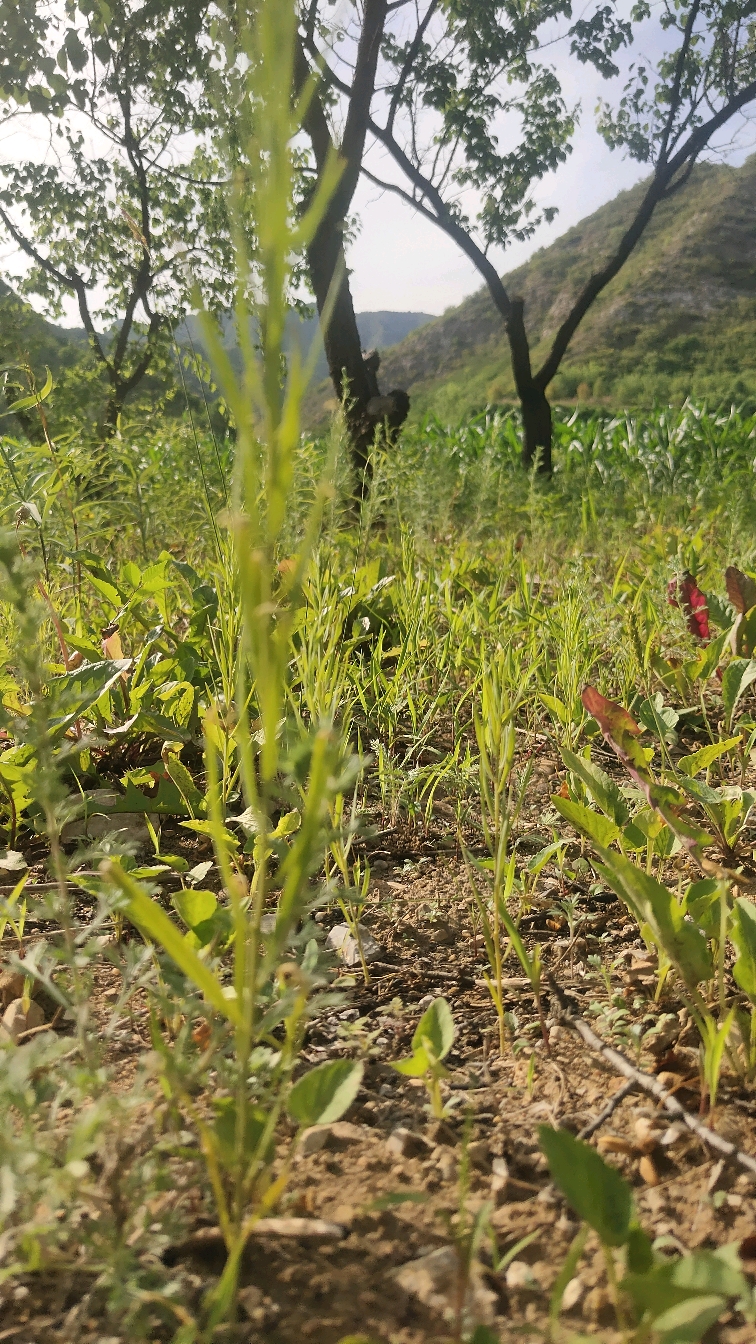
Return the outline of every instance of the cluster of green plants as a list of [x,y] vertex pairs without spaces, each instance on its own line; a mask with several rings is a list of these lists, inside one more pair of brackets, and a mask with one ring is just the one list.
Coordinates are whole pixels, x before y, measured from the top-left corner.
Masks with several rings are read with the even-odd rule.
[[[244,1252],[260,1221],[284,1204],[301,1131],[339,1118],[357,1097],[364,1071],[353,1057],[306,1068],[301,1054],[309,1021],[342,1000],[350,978],[335,978],[314,913],[336,905],[358,941],[371,874],[354,843],[365,820],[432,829],[440,846],[463,849],[489,968],[487,979],[502,1053],[517,1030],[505,1008],[504,973],[518,962],[534,993],[545,1048],[541,946],[530,947],[523,924],[546,866],[597,877],[619,893],[658,955],[659,992],[675,983],[701,1033],[704,1087],[713,1110],[724,1060],[749,1085],[756,1074],[756,928],[750,900],[749,821],[756,594],[745,525],[753,505],[753,421],[692,406],[647,420],[572,417],[561,423],[554,481],[520,475],[518,418],[495,413],[452,429],[428,420],[376,454],[372,489],[357,518],[339,426],[322,442],[300,439],[299,412],[307,371],[282,357],[291,269],[316,228],[340,169],[335,161],[304,213],[293,211],[295,141],[308,96],[293,110],[288,96],[294,13],[285,0],[266,0],[246,38],[254,102],[263,109],[245,140],[244,174],[259,211],[256,255],[237,237],[239,376],[211,319],[202,327],[236,431],[233,443],[187,425],[119,432],[94,456],[88,437],[56,436],[45,417],[53,383],[17,399],[40,427],[38,437],[0,439],[4,525],[0,554],[0,822],[5,838],[0,925],[7,965],[23,975],[23,1001],[42,993],[71,1030],[3,1044],[0,1194],[4,1256],[0,1285],[20,1275],[81,1274],[83,1299],[135,1339],[211,1340],[234,1315]],[[730,1252],[664,1262],[633,1222],[626,1187],[589,1148],[566,1151],[567,1135],[541,1135],[555,1181],[608,1248],[628,1248],[622,1280],[608,1251],[607,1271],[628,1340],[696,1341],[731,1300],[750,1313],[751,1293]],[[437,998],[422,1017],[397,1072],[425,1080],[431,1115],[449,1115],[444,1083],[455,1031],[449,1004]],[[519,843],[539,749],[559,747],[568,779],[552,810],[588,842],[584,850],[555,832],[533,857]],[[222,1275],[199,1300],[186,1274],[159,1257],[186,1228],[193,1188],[226,1246]],[[129,1090],[116,1092],[108,1054],[135,1003],[146,1003],[152,1047]],[[103,963],[118,971],[121,986],[105,1031],[92,1018],[92,984]],[[212,857],[191,867],[162,834],[166,817],[211,845]],[[467,1220],[463,1201],[451,1234],[469,1271],[485,1227],[485,1213]],[[118,829],[120,815],[143,815],[154,851],[146,862]],[[72,849],[64,827],[100,812],[112,828]],[[29,883],[23,850],[44,836],[49,881]],[[602,733],[628,774],[624,787],[595,759]],[[577,1240],[554,1293],[552,1331],[584,1241]],[[25,944],[29,917],[45,920],[46,936]],[[585,1174],[580,1195],[564,1173],[571,1163]],[[261,347],[249,339],[253,308]]]

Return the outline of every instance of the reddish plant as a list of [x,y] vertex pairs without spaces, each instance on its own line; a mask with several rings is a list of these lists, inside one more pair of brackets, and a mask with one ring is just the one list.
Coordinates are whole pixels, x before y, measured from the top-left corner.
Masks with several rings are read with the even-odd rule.
[[671,580],[668,586],[668,601],[670,605],[680,608],[685,614],[689,631],[696,637],[707,642],[710,638],[709,616],[706,595],[700,590],[694,577],[689,571],[685,571],[681,577]]

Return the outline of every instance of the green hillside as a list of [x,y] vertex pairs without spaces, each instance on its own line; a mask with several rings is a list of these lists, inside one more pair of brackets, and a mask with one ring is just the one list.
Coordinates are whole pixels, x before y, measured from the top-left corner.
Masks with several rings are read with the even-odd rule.
[[[681,402],[686,396],[756,403],[756,155],[739,169],[703,164],[696,169],[687,187],[658,210],[641,244],[584,321],[550,390],[553,399],[645,408],[659,401]],[[381,374],[384,387],[405,386],[412,394],[413,416],[429,408],[442,415],[457,415],[511,398],[514,390],[502,323],[484,289],[411,335],[384,355]],[[535,367],[584,281],[621,236],[644,189],[641,184],[606,204],[506,278],[510,292],[526,297],[526,321],[533,345]]]

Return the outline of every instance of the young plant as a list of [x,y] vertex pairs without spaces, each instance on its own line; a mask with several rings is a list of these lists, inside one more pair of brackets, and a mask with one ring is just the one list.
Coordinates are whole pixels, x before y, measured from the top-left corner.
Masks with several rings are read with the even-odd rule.
[[[145,937],[159,945],[205,1002],[205,1010],[227,1026],[229,1089],[216,1100],[214,1119],[201,1112],[163,1049],[164,1083],[197,1127],[227,1254],[224,1270],[204,1301],[202,1325],[179,1330],[181,1344],[212,1337],[216,1327],[233,1313],[242,1256],[255,1224],[273,1210],[286,1185],[293,1149],[277,1174],[273,1167],[277,1126],[286,1111],[300,1128],[337,1119],[350,1105],[361,1082],[362,1066],[348,1061],[332,1060],[295,1079],[312,993],[321,984],[316,943],[308,941],[300,960],[291,960],[290,948],[315,896],[310,879],[323,860],[333,799],[353,783],[358,764],[347,759],[331,723],[287,725],[288,682],[297,609],[329,486],[319,487],[297,552],[279,563],[299,434],[299,407],[307,379],[295,357],[284,371],[283,347],[292,265],[316,230],[340,171],[334,162],[309,206],[298,215],[294,207],[294,142],[311,89],[291,108],[296,14],[291,0],[263,0],[253,27],[226,36],[242,45],[247,85],[238,128],[245,157],[234,176],[231,208],[236,227],[237,274],[237,335],[243,358],[243,375],[237,380],[218,330],[205,318],[204,334],[237,429],[237,467],[231,516],[238,569],[242,627],[236,673],[235,730],[247,827],[251,834],[251,872],[248,878],[235,859],[239,841],[227,829],[223,803],[229,766],[217,732],[222,706],[207,715],[205,741],[207,792],[200,805],[188,792],[192,782],[172,755],[169,773],[195,818],[187,824],[211,835],[229,906],[231,961],[201,955],[203,918],[184,936],[150,895],[118,862],[106,864],[104,876],[121,894],[124,911]],[[249,199],[255,201],[256,253],[250,257],[242,218]],[[273,929],[264,928],[263,916],[274,879],[279,892]],[[181,914],[186,921],[206,911],[201,901],[184,896]],[[289,825],[292,794],[298,796],[297,826]],[[253,314],[247,302],[250,291],[260,295]],[[259,331],[261,355],[253,349],[253,328]]]
[[[501,651],[483,664],[481,679],[481,704],[473,719],[479,752],[479,785],[482,830],[490,858],[480,862],[466,851],[465,855],[475,903],[480,918],[491,974],[486,976],[486,983],[497,1014],[500,1054],[506,1049],[506,1022],[504,1002],[504,963],[507,950],[502,943],[505,932],[511,940],[514,924],[506,907],[514,888],[515,854],[508,854],[512,833],[529,782],[531,767],[529,762],[518,782],[514,775],[515,743],[515,716],[523,701],[530,674],[525,673],[511,651]],[[524,953],[527,963],[526,975],[540,987],[540,962],[537,951],[530,959],[515,929],[517,954]],[[490,880],[490,897],[480,890],[476,872]]]
[[[635,1215],[631,1189],[616,1170],[607,1164],[595,1150],[566,1131],[539,1126],[539,1141],[549,1163],[551,1176],[580,1220],[594,1231],[600,1240],[618,1327],[626,1344],[664,1344],[676,1340],[697,1344],[733,1301],[752,1319],[752,1290],[740,1267],[737,1244],[713,1251],[699,1251],[673,1259],[658,1255]],[[566,1273],[559,1274],[551,1306],[551,1340],[555,1340],[561,1300],[568,1279]],[[575,1273],[585,1240],[578,1236],[568,1256],[569,1278]],[[616,1257],[621,1252],[625,1264],[620,1278]]]
[[442,1062],[450,1052],[455,1038],[455,1029],[450,1007],[446,999],[440,998],[433,1001],[426,1010],[418,1024],[412,1039],[412,1054],[405,1059],[391,1062],[391,1067],[405,1076],[423,1078],[428,1092],[431,1111],[435,1118],[444,1118],[447,1113],[441,1094],[441,1082],[449,1075]]

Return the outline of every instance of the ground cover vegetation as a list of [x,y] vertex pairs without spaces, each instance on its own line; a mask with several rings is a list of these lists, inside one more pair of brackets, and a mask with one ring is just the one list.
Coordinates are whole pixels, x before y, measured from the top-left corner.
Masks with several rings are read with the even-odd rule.
[[[228,196],[239,372],[197,287],[202,332],[234,430],[118,421],[99,455],[88,432],[50,433],[54,377],[9,405],[7,417],[36,416],[40,434],[2,437],[0,853],[0,1105],[0,1285],[6,1338],[25,1341],[403,1341],[602,1340],[606,1344],[744,1344],[754,1330],[753,1084],[756,1073],[756,920],[753,913],[756,419],[692,404],[651,417],[560,417],[553,479],[520,470],[524,425],[515,413],[492,413],[452,427],[430,418],[375,451],[363,500],[344,423],[316,442],[299,435],[306,369],[283,354],[293,274],[321,224],[341,172],[335,156],[317,191],[298,209],[297,139],[316,85],[289,99],[297,61],[295,9],[284,0],[266,0],[234,36],[236,184]],[[254,251],[241,219],[255,201]]]

